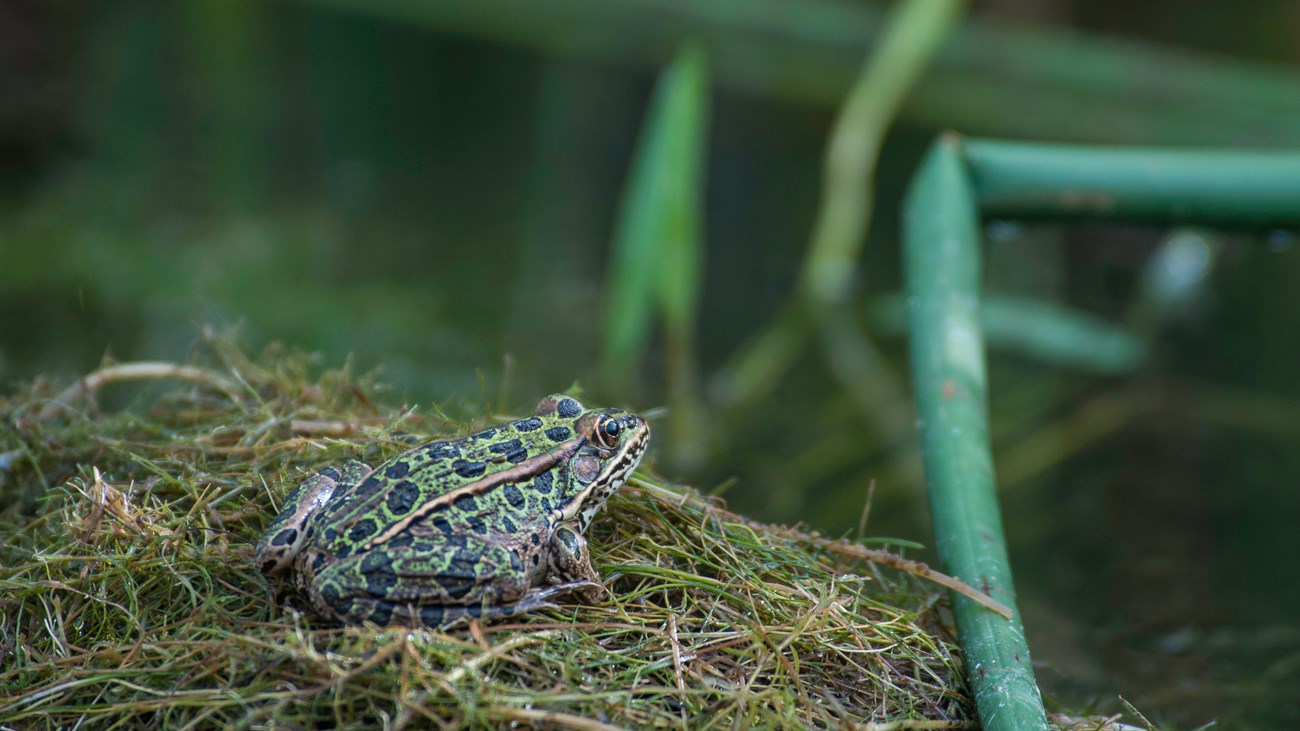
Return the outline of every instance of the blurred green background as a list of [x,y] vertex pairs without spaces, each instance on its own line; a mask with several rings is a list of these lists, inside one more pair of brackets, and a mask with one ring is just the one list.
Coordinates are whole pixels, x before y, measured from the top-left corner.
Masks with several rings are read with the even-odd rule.
[[[902,31],[869,69],[861,108],[884,136],[863,202],[870,234],[844,267],[845,297],[823,323],[801,304],[823,193],[823,162],[839,111],[866,60],[881,49],[889,5],[861,1],[495,0],[474,3],[401,0],[4,1],[0,3],[0,373],[5,388],[43,376],[71,378],[112,359],[184,359],[202,328],[232,328],[254,349],[276,340],[383,373],[397,402],[441,405],[455,415],[526,409],[540,395],[579,384],[589,401],[661,410],[656,464],[666,476],[725,493],[732,506],[755,517],[856,534],[874,480],[868,534],[928,543],[899,320],[899,200],[918,160],[937,132],[1071,142],[1300,149],[1300,5],[1292,2],[1004,0],[966,5],[935,52]],[[987,286],[1011,297],[990,314],[993,428],[1009,541],[1040,680],[1049,697],[1072,709],[1116,710],[1118,693],[1170,727],[1300,728],[1300,380],[1300,255],[1291,232],[1048,225],[990,221]],[[1108,346],[1148,353],[1142,363],[1105,361]],[[1043,332],[1027,333],[1022,318],[1046,308]],[[1099,318],[1081,333],[1060,307]]]

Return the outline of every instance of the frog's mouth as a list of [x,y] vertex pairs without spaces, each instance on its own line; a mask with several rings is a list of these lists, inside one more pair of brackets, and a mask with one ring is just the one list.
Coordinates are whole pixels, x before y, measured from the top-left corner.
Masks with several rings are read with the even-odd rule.
[[623,426],[631,431],[632,436],[621,443],[613,455],[605,461],[605,467],[586,489],[577,495],[571,504],[576,509],[564,519],[572,519],[575,513],[578,518],[581,531],[585,531],[595,515],[611,495],[623,485],[642,459],[648,445],[650,433],[649,426],[640,415],[628,414],[619,418]]

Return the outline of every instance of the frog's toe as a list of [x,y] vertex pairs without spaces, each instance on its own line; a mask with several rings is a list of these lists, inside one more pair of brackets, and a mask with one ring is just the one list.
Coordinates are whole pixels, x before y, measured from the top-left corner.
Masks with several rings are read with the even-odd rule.
[[603,584],[597,581],[585,580],[555,584],[533,593],[543,595],[543,599],[564,594],[571,595],[577,598],[584,604],[593,604],[598,602],[602,596],[605,588]]

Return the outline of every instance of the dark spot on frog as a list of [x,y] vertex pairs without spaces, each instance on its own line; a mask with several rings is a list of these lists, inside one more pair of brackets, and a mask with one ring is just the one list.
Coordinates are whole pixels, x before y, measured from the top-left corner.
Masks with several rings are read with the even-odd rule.
[[469,515],[466,521],[471,530],[481,535],[487,535],[487,527],[483,520],[476,515]]
[[497,428],[489,428],[473,435],[475,439],[480,441],[492,439],[497,435]]
[[549,470],[538,475],[533,481],[532,486],[535,491],[542,494],[547,494],[551,492],[553,485],[553,475]]
[[372,491],[378,488],[383,483],[380,477],[376,475],[372,475],[359,485],[358,491],[363,493]]
[[411,510],[419,498],[420,492],[417,486],[409,480],[404,480],[394,485],[391,489],[386,499],[386,504],[390,512],[396,516],[404,515]]
[[509,556],[511,568],[516,574],[523,571],[523,563],[516,551],[510,551]]
[[555,442],[562,442],[571,437],[572,432],[566,427],[553,427],[544,432],[548,438]]
[[311,561],[310,566],[313,573],[319,570],[326,560],[324,553],[317,553]]
[[540,564],[541,555],[538,553],[533,553],[531,559],[531,563],[535,566]]
[[539,546],[541,541],[540,537],[537,533],[533,533],[530,537],[530,541],[533,546]]
[[576,555],[579,551],[579,547],[577,535],[573,531],[565,529],[557,531],[554,535],[563,545],[568,552]]
[[335,554],[336,558],[345,558],[351,555],[353,549],[353,545],[344,545],[339,547]]
[[384,552],[370,552],[362,559],[360,569],[362,573],[369,573],[380,570],[386,570],[392,573],[392,558]]
[[445,617],[445,611],[444,607],[436,605],[420,606],[418,612],[422,623],[428,627],[437,627],[443,624]]
[[328,467],[319,471],[318,474],[329,478],[336,481],[340,479],[340,474],[336,468],[332,467]]
[[469,550],[457,552],[448,564],[446,570],[439,574],[439,583],[451,598],[458,599],[465,597],[475,586],[477,579],[477,565],[481,558],[481,554]]
[[439,460],[455,458],[459,456],[460,452],[457,446],[452,442],[436,442],[425,447],[424,451],[427,457],[432,460]]
[[378,527],[374,520],[368,518],[358,522],[349,532],[348,538],[355,543],[359,543],[365,540],[375,533]]
[[298,538],[298,530],[294,528],[289,528],[279,532],[272,540],[271,544],[275,546],[283,546],[291,544]]
[[405,460],[395,462],[387,467],[384,474],[388,479],[400,479],[406,476],[409,472],[409,465]]
[[513,439],[508,441],[498,442],[489,446],[489,451],[498,454],[503,454],[519,448],[523,445],[520,439]]
[[446,517],[440,515],[433,518],[430,523],[433,527],[442,533],[449,534],[452,532],[452,527]]
[[261,565],[261,569],[262,573],[268,573],[274,568],[276,564],[276,560],[267,560]]
[[518,530],[516,525],[509,517],[503,516],[499,519],[504,532],[510,534],[514,534]]
[[504,495],[510,506],[517,510],[522,508],[525,503],[525,499],[521,490],[516,485],[508,484],[503,489]]
[[324,583],[318,590],[320,596],[325,602],[331,606],[335,606],[339,602],[341,595],[338,586],[332,583]]
[[398,584],[398,578],[389,565],[385,567],[363,572],[366,582],[366,590],[369,595],[379,598],[388,596]]
[[540,512],[550,512],[552,508],[552,504],[550,500],[546,498],[539,498],[537,502],[537,510]]
[[325,531],[324,537],[327,541],[331,542],[335,541],[338,537],[338,533],[332,526]]
[[573,399],[569,398],[565,398],[558,403],[556,413],[561,417],[566,418],[570,418],[578,416],[582,410],[581,406]]
[[541,419],[537,417],[531,417],[516,421],[513,425],[514,429],[519,432],[530,432],[541,428],[543,423]]
[[528,453],[526,449],[522,447],[519,448],[510,452],[506,455],[506,460],[510,463],[517,464],[523,461],[528,457]]
[[468,512],[473,512],[477,510],[477,504],[473,495],[463,494],[454,499],[452,506],[454,510]]
[[386,626],[391,622],[394,605],[390,602],[384,601],[374,602],[374,606],[367,619],[371,622],[379,626]]
[[483,461],[465,462],[459,460],[452,465],[459,476],[466,478],[472,478],[480,476],[485,472],[486,465]]

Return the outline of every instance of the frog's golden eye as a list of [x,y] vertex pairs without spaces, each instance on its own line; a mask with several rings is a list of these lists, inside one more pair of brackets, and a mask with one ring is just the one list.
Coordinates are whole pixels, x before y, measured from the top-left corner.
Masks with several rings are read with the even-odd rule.
[[621,426],[618,420],[611,417],[605,416],[596,424],[595,433],[596,442],[601,446],[605,448],[613,448],[617,443],[618,437],[621,432]]

